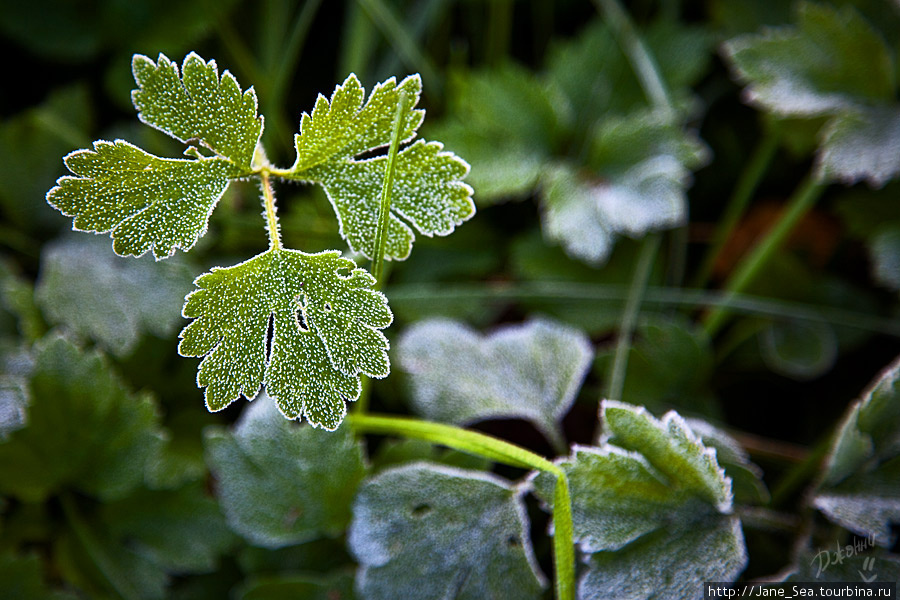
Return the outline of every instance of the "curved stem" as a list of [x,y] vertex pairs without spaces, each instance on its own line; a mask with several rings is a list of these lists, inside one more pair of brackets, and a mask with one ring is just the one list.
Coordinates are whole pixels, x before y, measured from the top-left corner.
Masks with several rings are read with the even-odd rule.
[[557,598],[561,600],[574,600],[574,556],[571,502],[566,475],[558,466],[541,456],[508,442],[480,433],[448,425],[430,422],[408,417],[349,414],[345,420],[355,432],[394,435],[425,440],[489,459],[495,462],[521,468],[544,471],[556,477],[553,511],[554,527],[554,564],[556,572],[556,582]]
[[[735,271],[727,281],[724,287],[726,299],[746,289],[760,273],[769,260],[781,246],[797,224],[808,212],[825,189],[825,185],[819,182],[813,176],[808,176],[790,199],[786,208],[779,220],[763,239],[757,243],[741,261]],[[729,313],[725,308],[717,308],[706,315],[703,326],[707,334],[712,337],[722,328]]]
[[264,168],[260,173],[261,177],[261,186],[263,195],[264,213],[266,220],[266,228],[268,233],[270,244],[270,249],[281,249],[280,228],[278,221],[276,208],[274,194],[269,177],[271,173]]
[[375,240],[375,255],[372,262],[372,273],[376,280],[376,288],[380,288],[383,282],[382,277],[390,214],[391,199],[396,162],[402,124],[405,120],[407,109],[407,95],[404,90],[400,90],[395,115],[390,145],[387,157],[380,206],[378,227]]

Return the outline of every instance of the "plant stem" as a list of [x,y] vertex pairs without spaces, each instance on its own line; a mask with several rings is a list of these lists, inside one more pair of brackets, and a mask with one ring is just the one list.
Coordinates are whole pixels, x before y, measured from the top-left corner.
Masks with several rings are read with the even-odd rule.
[[379,215],[379,221],[375,239],[375,255],[372,262],[372,273],[376,280],[376,288],[380,288],[383,284],[382,277],[383,267],[390,217],[390,211],[393,182],[396,165],[396,161],[402,125],[405,120],[407,109],[407,95],[404,90],[400,90],[398,96],[398,102],[395,114],[391,139],[385,170]]
[[676,114],[666,85],[660,73],[657,63],[646,47],[636,30],[629,16],[618,0],[595,0],[595,4],[611,27],[612,32],[630,63],[648,99],[656,109],[671,117]]
[[[747,288],[762,271],[769,260],[777,251],[800,220],[810,210],[825,188],[824,184],[818,182],[812,176],[808,176],[792,196],[779,220],[763,239],[756,244],[742,260],[724,286],[726,300]],[[703,325],[707,334],[712,337],[721,329],[729,313],[726,309],[721,307],[715,309],[706,315]]]
[[655,258],[660,245],[661,238],[659,234],[650,234],[645,238],[640,251],[624,309],[618,334],[613,362],[609,371],[606,398],[610,399],[621,400],[624,387],[625,376],[631,344],[641,305]]
[[775,155],[780,141],[780,130],[773,127],[764,129],[763,137],[759,141],[740,176],[725,210],[717,225],[709,248],[695,279],[695,287],[701,288],[706,286],[712,273],[716,260],[735,228]]
[[139,600],[142,596],[138,590],[133,586],[126,575],[120,572],[78,511],[73,498],[67,493],[63,493],[59,498],[64,515],[69,526],[88,556],[106,580],[119,596],[126,600]]
[[500,64],[509,52],[509,44],[512,25],[512,16],[513,6],[511,0],[493,0],[487,3],[488,14],[486,48],[486,63],[495,68]]
[[261,186],[263,195],[264,207],[264,212],[266,219],[266,228],[268,233],[270,244],[270,249],[281,250],[280,228],[277,217],[277,209],[275,205],[275,201],[274,194],[269,177],[270,173],[267,169],[263,169],[260,173],[261,177]]
[[546,459],[521,447],[487,435],[457,427],[400,416],[388,416],[349,414],[346,420],[355,432],[393,435],[425,440],[489,459],[495,462],[525,469],[535,469],[549,473],[556,477],[553,512],[554,526],[554,560],[557,596],[561,600],[574,599],[574,554],[571,503],[566,476],[559,467]]

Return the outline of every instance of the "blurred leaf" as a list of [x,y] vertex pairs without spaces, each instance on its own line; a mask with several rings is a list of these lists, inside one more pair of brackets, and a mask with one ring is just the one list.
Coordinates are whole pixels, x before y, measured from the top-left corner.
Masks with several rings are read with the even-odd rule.
[[740,79],[747,84],[746,96],[751,103],[782,115],[811,117],[834,114],[826,128],[818,158],[819,177],[853,183],[864,178],[876,188],[900,173],[897,138],[900,134],[900,107],[894,102],[897,85],[895,67],[890,49],[867,21],[851,6],[836,8],[804,1],[799,5],[797,26],[773,29],[761,34],[745,35],[726,42],[725,52]]
[[[303,113],[300,134],[295,135],[297,157],[288,176],[293,179],[321,184],[334,208],[340,224],[340,232],[353,250],[371,258],[375,256],[374,242],[379,221],[380,199],[387,160],[387,155],[359,160],[358,155],[389,145],[401,90],[407,97],[407,109],[399,133],[401,142],[412,141],[424,117],[424,110],[414,108],[418,101],[422,85],[419,75],[410,76],[397,83],[393,77],[374,87],[364,104],[364,90],[355,75],[351,74],[343,83],[335,88],[330,101],[320,94],[312,113]],[[444,151],[442,143],[417,140],[397,153],[385,253],[387,257],[403,260],[409,255],[415,235],[402,218],[424,235],[447,235],[475,214],[471,187],[461,182],[469,170],[468,164],[452,153]]]
[[[58,228],[62,221],[42,199],[61,171],[59,157],[91,140],[86,133],[91,127],[91,99],[85,85],[74,85],[53,91],[42,103],[0,123],[0,209],[7,224],[24,233],[37,230]],[[7,23],[5,16],[0,22]]]
[[294,598],[308,600],[353,600],[354,577],[351,573],[339,572],[328,576],[304,575],[287,575],[263,577],[250,579],[240,587],[235,596],[236,600],[281,600],[287,598]]
[[3,373],[0,377],[0,441],[6,440],[11,433],[23,428],[27,422],[27,410],[29,402],[27,383],[24,379],[7,375]]
[[453,597],[462,600],[514,598],[539,598],[545,583],[533,556],[524,506],[521,499],[522,490],[491,474],[422,463],[418,463],[387,470],[367,480],[361,487],[354,504],[348,545],[361,566],[357,576],[357,590],[369,600],[403,598],[423,600]]
[[[664,318],[654,318],[638,326],[635,338],[631,346],[621,401],[631,404],[645,406],[654,411],[662,412],[671,408],[676,408],[685,412],[709,415],[716,410],[715,400],[709,387],[709,379],[713,370],[713,356],[710,340],[700,331],[679,319]],[[596,373],[606,375],[614,354],[612,348],[600,355],[595,368]]]
[[826,322],[791,320],[787,321],[772,321],[759,333],[759,344],[762,357],[767,366],[774,371],[800,381],[814,379],[830,371],[838,357],[838,342],[833,328]]
[[870,250],[873,262],[873,277],[879,282],[893,290],[900,291],[900,224],[891,227],[887,227],[876,233],[870,242]]
[[130,354],[145,331],[160,336],[169,336],[180,319],[180,309],[192,278],[190,272],[182,262],[155,264],[147,256],[137,261],[122,259],[109,251],[108,241],[100,238],[74,237],[70,236],[44,245],[41,272],[34,297],[52,324],[61,325],[73,333],[96,341],[113,354],[123,356]]
[[[572,490],[575,539],[588,567],[579,584],[579,598],[627,597],[632,598],[694,598],[703,581],[733,581],[743,569],[747,558],[739,520],[731,515],[732,503],[731,481],[716,461],[716,451],[705,446],[679,415],[671,411],[658,421],[642,408],[605,400],[601,408],[604,425],[603,443],[600,447],[576,446],[571,457],[557,461],[567,476]],[[553,481],[545,473],[535,477],[536,494],[547,504],[552,504]]]
[[365,471],[361,446],[354,440],[347,427],[331,433],[316,430],[310,426],[300,426],[284,419],[270,398],[262,395],[249,405],[233,433],[217,428],[207,430],[205,442],[208,463],[217,483],[218,495],[230,526],[252,543],[269,548],[297,544],[323,536],[339,535],[350,521],[350,504]]
[[26,342],[32,342],[41,336],[45,331],[46,327],[41,314],[36,305],[34,295],[34,287],[31,282],[20,275],[12,262],[0,259],[0,306],[10,312],[16,318],[18,331]]
[[812,501],[813,505],[833,521],[861,536],[873,536],[876,544],[889,547],[895,537],[891,530],[891,523],[900,522],[900,361],[895,361],[880,375],[851,408],[838,431],[826,464],[822,483]]
[[417,323],[406,331],[398,342],[398,361],[411,378],[413,387],[412,408],[425,418],[457,425],[464,425],[491,418],[520,418],[530,422],[558,447],[566,447],[560,423],[573,403],[592,359],[590,340],[580,331],[540,318],[520,325],[503,327],[485,337],[457,322],[436,319]]
[[186,410],[168,418],[164,435],[164,443],[159,446],[159,451],[147,462],[146,483],[152,489],[174,489],[192,483],[204,480],[208,474],[204,457],[202,428],[209,424],[208,415],[200,411]]
[[0,554],[0,600],[74,600],[76,596],[61,592],[51,592],[43,578],[40,558],[33,554],[19,556],[8,553]]
[[[813,550],[808,548],[799,553],[793,564],[787,570],[786,582],[806,582],[815,581],[840,583],[855,582],[893,582],[900,574],[900,557],[870,546],[867,540],[855,541],[863,551],[857,551],[852,541],[844,544],[837,540],[830,545]],[[848,546],[855,551],[851,554],[846,551]]]
[[142,482],[146,461],[160,441],[155,403],[148,394],[132,395],[99,353],[82,351],[64,338],[52,335],[36,342],[34,350],[35,366],[28,383],[30,402],[27,408],[27,426],[12,433],[0,446],[0,490],[27,501],[39,501],[66,488],[72,488],[105,500],[121,498]]
[[792,4],[778,0],[771,1],[749,0],[713,0],[710,4],[710,14],[715,30],[729,36],[744,33],[749,33],[766,26],[771,27],[785,24],[790,21],[792,14]]
[[186,298],[183,315],[194,320],[180,333],[179,353],[183,356],[204,357],[198,370],[197,385],[205,388],[206,407],[212,411],[221,410],[242,396],[252,398],[265,382],[268,393],[276,399],[280,411],[288,419],[306,418],[309,423],[333,432],[346,414],[345,400],[355,400],[361,394],[360,374],[384,378],[390,371],[387,339],[381,331],[393,321],[385,296],[374,290],[375,278],[335,250],[309,254],[272,245],[269,250],[230,268],[215,267],[195,280],[196,289]]

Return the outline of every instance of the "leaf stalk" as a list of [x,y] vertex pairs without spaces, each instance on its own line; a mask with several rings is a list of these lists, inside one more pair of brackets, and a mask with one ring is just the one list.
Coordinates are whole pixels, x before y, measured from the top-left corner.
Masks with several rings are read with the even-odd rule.
[[398,95],[398,101],[394,119],[391,140],[387,157],[379,214],[379,221],[375,241],[375,255],[372,262],[372,273],[376,280],[376,288],[380,288],[382,284],[383,267],[387,241],[387,236],[390,219],[390,209],[394,175],[396,168],[396,160],[400,139],[400,132],[407,113],[407,93],[401,89]]
[[260,171],[261,179],[261,186],[263,195],[264,213],[266,220],[266,228],[268,233],[270,244],[270,249],[280,250],[282,247],[280,235],[280,226],[278,222],[274,193],[270,180],[270,173],[266,168]]

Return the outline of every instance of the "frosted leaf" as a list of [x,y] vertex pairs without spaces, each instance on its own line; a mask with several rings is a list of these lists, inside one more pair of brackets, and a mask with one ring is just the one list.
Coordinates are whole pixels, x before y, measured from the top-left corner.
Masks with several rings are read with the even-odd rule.
[[[301,121],[301,133],[295,136],[297,156],[289,177],[322,184],[339,220],[341,234],[354,250],[370,258],[374,256],[381,193],[387,160],[385,156],[360,159],[360,155],[389,145],[400,89],[407,93],[409,107],[415,107],[421,90],[421,81],[418,75],[407,77],[397,85],[394,77],[376,86],[364,104],[364,89],[354,75],[350,75],[342,85],[336,87],[330,101],[320,95],[311,114],[305,112]],[[475,213],[471,187],[461,182],[469,170],[467,163],[452,153],[442,151],[443,144],[419,140],[397,154],[386,250],[386,257],[400,259],[408,257],[415,236],[410,225],[423,235],[447,235]],[[424,117],[423,109],[408,110],[399,135],[404,142],[412,140]]]
[[813,500],[813,505],[820,510],[830,519],[862,536],[873,536],[876,544],[888,546],[892,543],[891,522],[900,522],[900,359],[888,367],[850,409],[838,431],[826,464],[823,482]]
[[33,351],[34,366],[27,378],[26,426],[11,432],[0,443],[0,493],[31,502],[41,501],[66,489],[75,490],[105,500],[119,498],[131,492],[142,482],[146,463],[161,442],[156,405],[148,394],[132,395],[99,352],[84,352],[61,336],[51,334],[36,341]]
[[427,419],[459,425],[464,425],[490,418],[520,418],[530,421],[553,442],[565,447],[559,423],[571,406],[590,365],[593,353],[588,338],[581,332],[548,320],[536,319],[521,325],[503,327],[484,337],[460,323],[447,320],[431,320],[418,323],[406,331],[398,343],[398,361],[411,378],[413,387],[412,401],[414,410]]
[[65,215],[73,217],[73,230],[112,234],[114,251],[118,254],[139,256],[151,249],[157,260],[171,256],[177,248],[189,250],[206,231],[210,214],[232,179],[241,175],[232,162],[221,158],[169,159],[156,157],[123,140],[94,142],[94,150],[78,150],[64,157],[66,165],[75,176],[62,176],[47,194],[47,201]]
[[[603,401],[604,438],[600,447],[575,446],[571,457],[556,461],[566,474],[572,492],[574,537],[588,567],[579,584],[579,598],[694,598],[703,581],[734,581],[748,560],[738,518],[732,516],[731,482],[717,462],[715,450],[706,447],[680,416],[672,411],[659,420],[640,408],[616,402]],[[535,491],[544,503],[552,506],[554,478],[542,473],[534,477]]]
[[798,8],[797,26],[770,29],[763,33],[742,36],[725,42],[724,51],[742,81],[748,84],[745,95],[753,103],[782,115],[801,116],[814,116],[839,112],[856,104],[890,100],[894,97],[893,67],[890,53],[884,41],[860,15],[849,6],[841,9],[803,1]]
[[120,356],[129,354],[145,331],[162,336],[170,333],[179,319],[179,309],[183,301],[184,290],[191,280],[188,270],[179,263],[152,264],[143,259],[137,262],[124,260],[112,254],[102,240],[82,237],[68,238],[49,244],[43,248],[41,271],[34,296],[50,323],[64,326],[74,333],[95,340],[108,350]]
[[724,431],[703,420],[697,419],[686,419],[687,424],[694,433],[699,436],[703,445],[709,448],[715,448],[717,461],[723,468],[726,474],[732,481],[733,489],[736,501],[763,503],[769,501],[769,494],[763,479],[763,470],[751,461],[749,456],[736,440]]
[[389,373],[388,341],[379,330],[388,326],[393,318],[384,295],[372,290],[374,278],[335,251],[312,254],[274,248],[243,263],[227,268],[214,268],[196,279],[197,290],[187,296],[182,315],[196,320],[182,330],[179,351],[183,356],[203,357],[197,376],[198,385],[206,388],[206,407],[214,411],[223,409],[243,394],[247,399],[256,396],[263,382],[286,418],[306,418],[312,424],[334,431],[346,414],[345,400],[355,400],[360,394],[360,373],[379,378]]
[[281,417],[273,399],[262,394],[246,408],[233,432],[219,428],[206,430],[204,443],[209,466],[216,480],[216,489],[223,509],[232,528],[254,544],[269,548],[274,548],[300,543],[326,535],[340,535],[350,522],[352,499],[365,472],[361,445],[345,426],[334,433],[325,433],[308,426],[298,427]]
[[900,225],[885,227],[874,235],[869,243],[869,247],[873,263],[872,269],[874,278],[884,285],[896,291],[900,291]]
[[417,463],[386,470],[363,483],[354,504],[348,544],[361,567],[357,575],[357,591],[362,597],[372,600],[403,598],[422,600],[453,598],[460,600],[520,599],[539,598],[546,584],[533,556],[524,504],[521,499],[522,490],[493,475],[424,463]]
[[6,439],[11,433],[24,427],[27,421],[26,411],[29,401],[26,383],[18,378],[4,375],[0,379],[0,441]]
[[749,102],[782,116],[797,117],[831,116],[824,129],[817,158],[817,174],[820,178],[851,183],[864,179],[872,186],[879,187],[900,173],[898,137],[900,133],[900,106],[895,102],[896,88],[894,57],[879,33],[851,5],[839,8],[804,1],[799,6],[796,26],[771,29],[763,33],[740,36],[725,43],[724,51],[739,79],[747,85],[745,96]]
[[132,92],[132,99],[141,121],[172,136],[182,142],[201,146],[230,161],[246,173],[249,169],[263,128],[263,119],[257,115],[257,97],[252,87],[243,93],[238,83],[228,70],[219,77],[215,60],[207,62],[193,52],[185,57],[180,75],[177,65],[161,53],[156,64],[146,56],[135,54],[132,63],[133,76],[139,87]]

